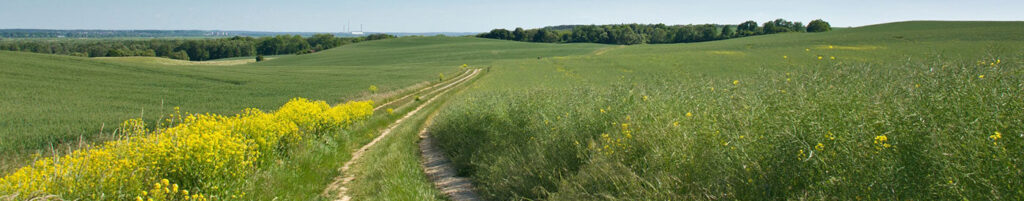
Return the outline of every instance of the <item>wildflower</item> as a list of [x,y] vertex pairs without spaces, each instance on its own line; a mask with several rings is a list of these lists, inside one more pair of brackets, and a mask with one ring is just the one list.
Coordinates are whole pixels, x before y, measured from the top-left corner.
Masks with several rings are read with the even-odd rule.
[[993,145],[998,145],[997,141],[1003,137],[999,131],[995,131],[993,135],[989,136],[989,138],[993,140]]
[[822,60],[824,58],[822,56],[818,56],[817,58],[818,60]]
[[378,86],[372,85],[369,86],[369,90],[372,94],[373,93],[377,92],[378,88],[376,87]]
[[788,59],[788,56],[784,55],[783,58],[784,59]]
[[679,126],[679,122],[677,121],[675,122],[673,122],[673,126],[678,127]]
[[606,113],[605,109],[600,109],[601,114],[602,113]]
[[142,197],[138,196],[136,198],[137,201],[143,201]]
[[825,146],[821,143],[818,143],[815,147],[815,149],[819,151],[823,151],[824,147]]
[[805,51],[809,52],[811,50],[808,48],[806,48]]
[[830,56],[831,61],[832,60],[835,60],[837,58],[834,56]]
[[879,145],[878,149],[882,149],[891,147],[891,144],[887,143],[888,139],[887,136],[883,135],[879,135],[874,138],[874,144]]
[[993,135],[992,135],[988,137],[992,139],[993,140],[1000,140],[998,139],[1002,138],[1001,132],[997,131],[995,131]]
[[826,133],[826,137],[830,139],[828,140],[835,140],[835,138],[834,134],[829,131],[829,132]]
[[806,157],[805,153],[803,149],[800,149],[798,154],[798,158],[802,158]]
[[734,80],[732,83],[735,85],[738,85],[739,83],[739,81],[738,80]]
[[394,109],[392,108],[387,108],[386,111],[389,115],[394,114]]
[[694,115],[690,112],[688,112],[684,115],[686,115],[686,117],[691,117]]
[[645,96],[642,96],[643,101],[647,101],[649,97],[647,95],[643,95]]
[[1001,62],[1000,58],[999,60],[998,58],[995,63],[998,64],[1002,63]]
[[983,75],[979,75],[978,78],[980,79],[984,79],[985,77],[985,75],[981,74]]
[[830,48],[828,49],[834,49],[834,46],[832,45],[827,46]]

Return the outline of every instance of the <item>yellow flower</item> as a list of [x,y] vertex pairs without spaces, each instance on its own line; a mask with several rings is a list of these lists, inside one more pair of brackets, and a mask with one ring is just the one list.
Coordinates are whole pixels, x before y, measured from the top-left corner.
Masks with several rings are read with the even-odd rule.
[[822,60],[824,58],[822,56],[818,56],[817,58],[818,60]]
[[816,150],[821,151],[824,149],[824,145],[822,143],[818,143],[815,147]]
[[606,113],[605,109],[600,109],[601,114],[602,113]]
[[679,127],[677,126],[679,126],[679,122],[677,121],[675,122],[673,122],[673,126]]
[[993,135],[992,135],[988,137],[992,139],[993,140],[998,140],[1002,138],[1002,136],[1000,132],[999,131],[995,131]]
[[143,201],[143,198],[139,196],[137,196],[136,199],[138,201]]
[[688,112],[684,115],[686,115],[686,117],[691,117],[694,115],[690,112]]
[[837,58],[834,56],[830,56],[831,61],[832,60],[835,60]]
[[888,140],[887,136],[883,135],[879,135],[874,138],[874,144],[879,145],[881,146],[876,148],[879,148],[877,149],[890,148],[891,146],[892,145],[888,143],[887,144]]
[[978,78],[980,79],[984,79],[985,77],[985,75],[981,74],[983,75],[979,75]]
[[643,95],[645,96],[642,96],[642,99],[645,101],[647,101],[649,97],[647,95]]
[[806,48],[805,51],[809,52],[811,50],[808,48]]
[[784,59],[788,59],[788,56],[784,55],[783,58]]
[[739,81],[738,80],[734,80],[732,83],[735,85],[738,85],[739,83]]
[[830,48],[828,49],[834,49],[834,46],[832,45],[827,46]]

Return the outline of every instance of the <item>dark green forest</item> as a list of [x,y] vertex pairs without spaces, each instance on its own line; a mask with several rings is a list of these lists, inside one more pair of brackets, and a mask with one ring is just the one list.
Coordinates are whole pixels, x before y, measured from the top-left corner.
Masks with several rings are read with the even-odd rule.
[[760,25],[754,21],[747,21],[737,25],[720,25],[712,24],[690,25],[640,24],[594,25],[564,25],[525,30],[519,27],[511,31],[504,29],[495,29],[490,32],[477,35],[477,37],[530,42],[561,43],[595,43],[628,45],[637,44],[655,44],[700,42],[758,35],[792,32],[820,32],[832,30],[829,24],[822,20],[815,20],[807,26],[800,22],[794,22],[783,19],[771,20]]
[[315,34],[309,37],[288,34],[269,37],[246,37],[238,36],[227,38],[186,39],[0,39],[0,50],[18,51],[91,57],[153,56],[184,60],[201,61],[225,58],[261,55],[297,54],[310,53],[348,44],[364,41],[391,38],[396,36],[385,34],[374,34],[363,37],[350,37],[346,38],[336,37],[331,34]]

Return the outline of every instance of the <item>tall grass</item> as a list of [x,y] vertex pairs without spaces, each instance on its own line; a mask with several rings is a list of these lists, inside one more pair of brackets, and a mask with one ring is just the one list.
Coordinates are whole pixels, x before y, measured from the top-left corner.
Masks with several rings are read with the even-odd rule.
[[827,59],[787,71],[761,69],[758,73],[724,76],[660,74],[644,74],[620,78],[607,87],[589,86],[544,89],[478,90],[456,99],[440,114],[431,130],[465,176],[472,176],[482,196],[497,200],[534,199],[567,200],[803,199],[966,199],[971,200],[1024,199],[1024,101],[1024,70],[1021,55],[1003,54],[999,56],[971,59],[936,58],[928,62],[885,63],[847,62]]

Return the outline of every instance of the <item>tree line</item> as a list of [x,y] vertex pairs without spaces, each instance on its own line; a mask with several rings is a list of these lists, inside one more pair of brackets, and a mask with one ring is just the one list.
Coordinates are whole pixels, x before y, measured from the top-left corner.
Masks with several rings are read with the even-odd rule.
[[822,32],[831,30],[831,26],[826,22],[819,19],[813,21],[806,26],[800,22],[793,22],[782,19],[772,20],[759,25],[756,21],[747,21],[737,25],[717,25],[713,24],[691,25],[678,25],[670,26],[663,24],[630,24],[608,25],[564,25],[525,30],[521,28],[517,28],[512,31],[504,29],[495,29],[486,33],[481,33],[476,37],[529,42],[562,43],[576,43],[580,42],[591,43],[618,44],[626,45],[637,44],[681,43],[709,41],[758,35],[792,32]]
[[385,34],[374,34],[363,37],[352,37],[348,38],[336,37],[331,34],[315,34],[309,37],[288,34],[260,38],[238,36],[227,38],[205,39],[4,39],[0,40],[0,50],[18,51],[91,57],[151,56],[183,60],[200,61],[224,58],[260,55],[298,54],[311,53],[343,45],[365,41],[392,38],[396,36]]

